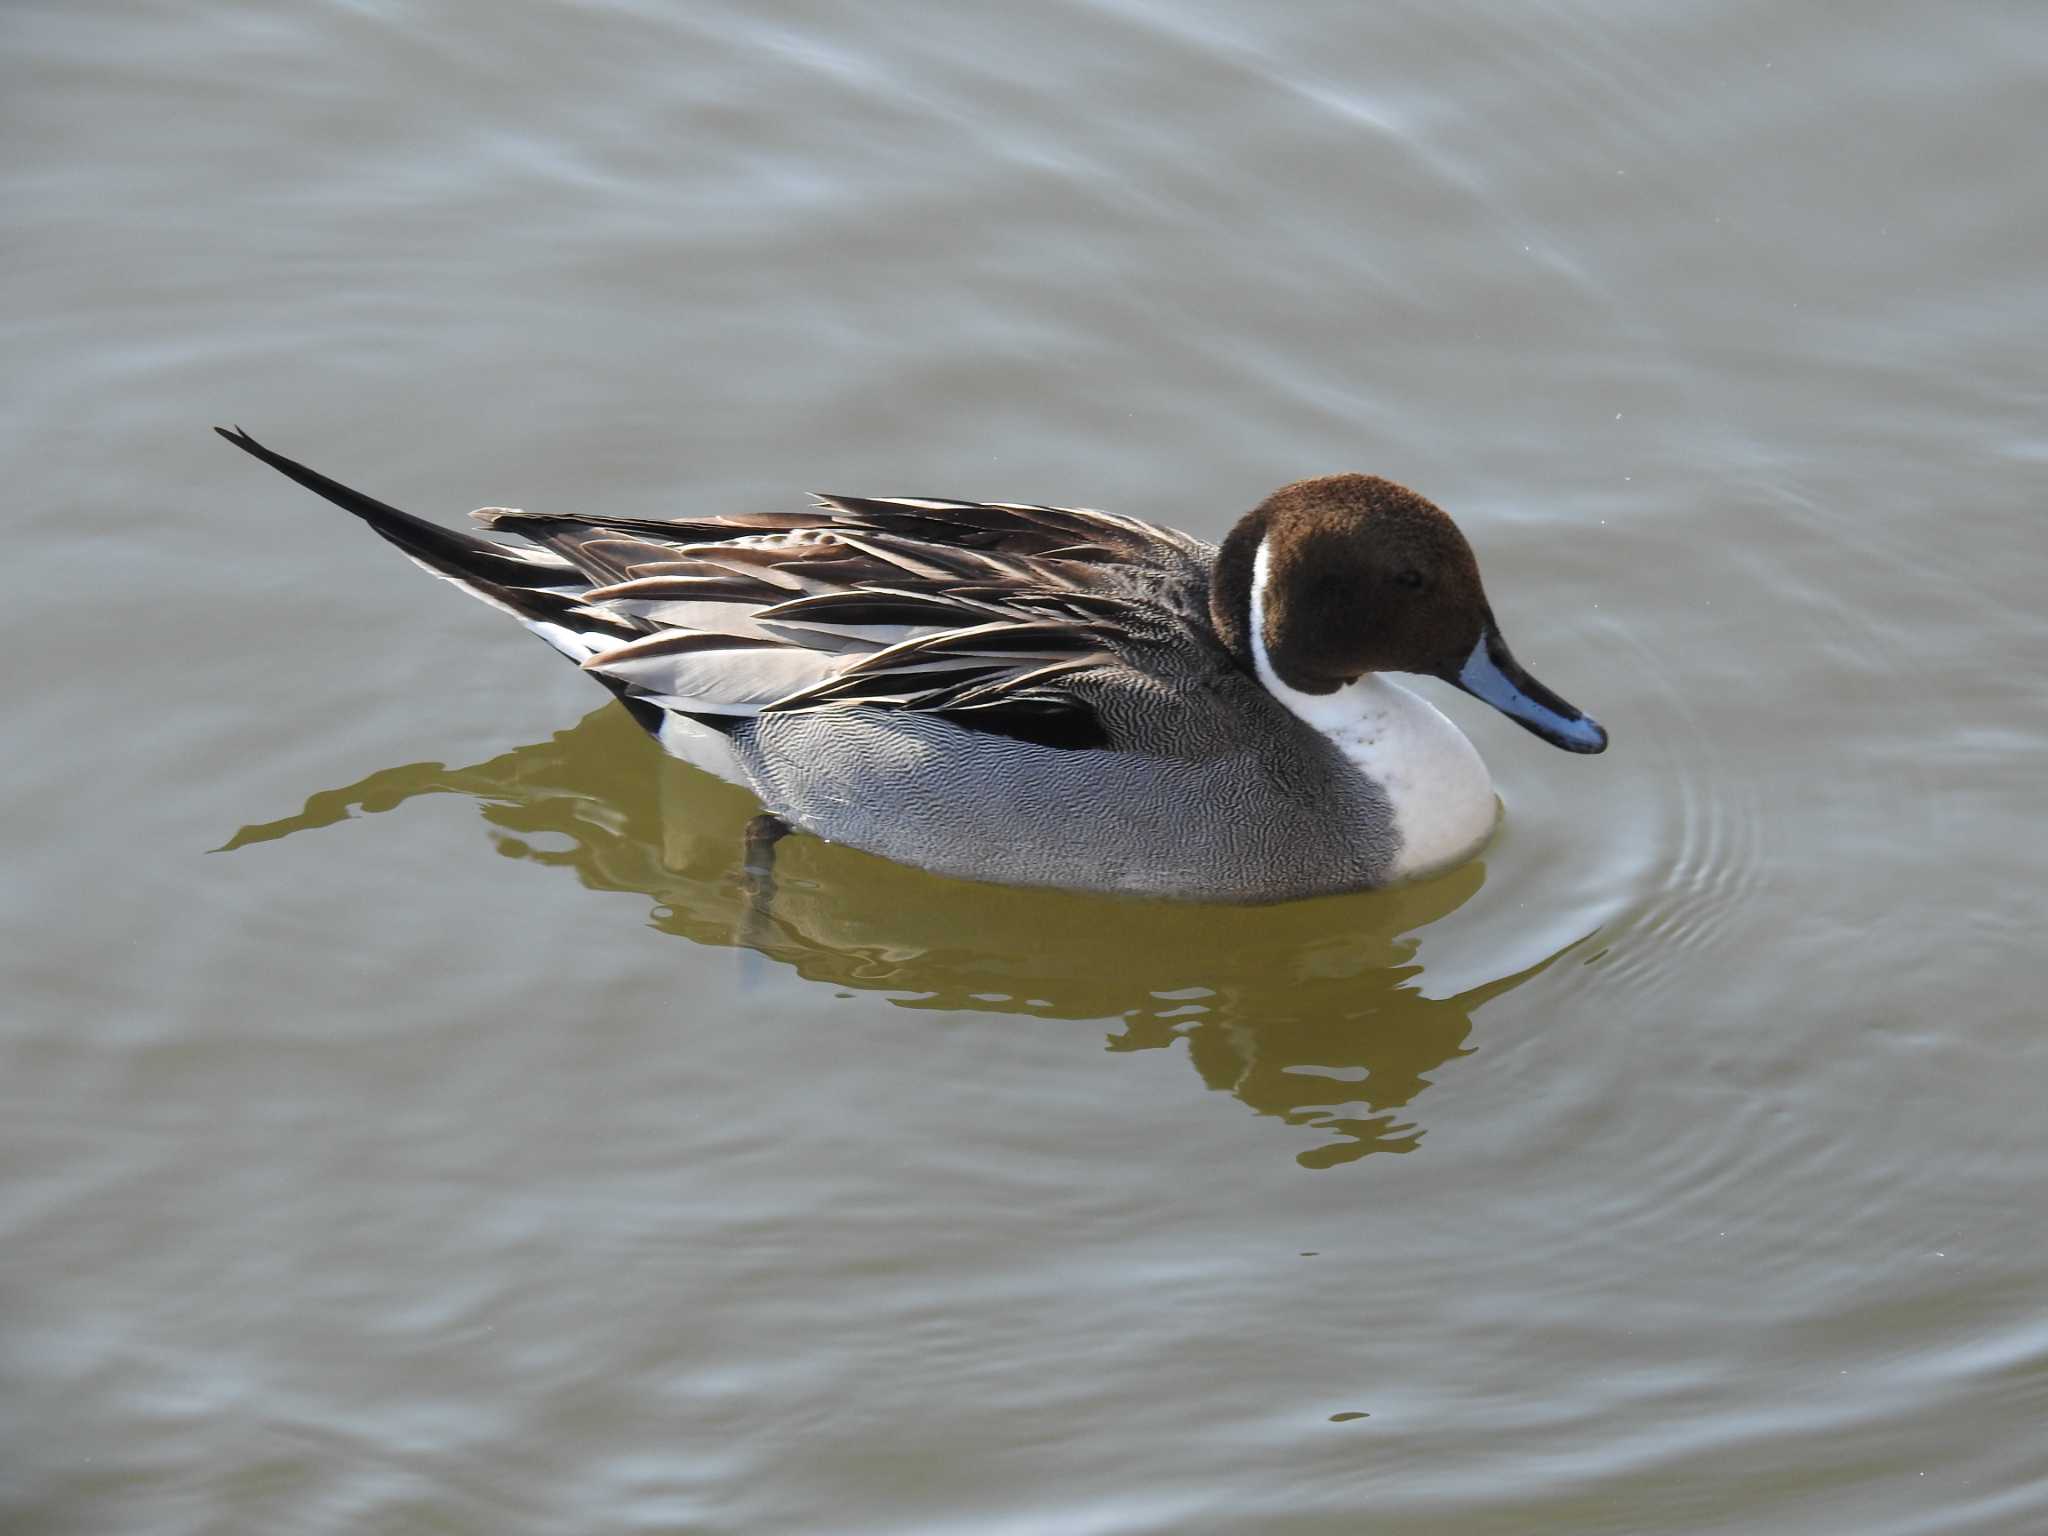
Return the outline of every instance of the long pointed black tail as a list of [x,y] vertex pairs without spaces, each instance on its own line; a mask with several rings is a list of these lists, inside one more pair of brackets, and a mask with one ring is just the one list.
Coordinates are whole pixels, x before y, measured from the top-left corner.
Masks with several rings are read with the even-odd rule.
[[214,428],[224,439],[367,523],[376,533],[433,571],[474,588],[478,595],[523,613],[535,613],[534,598],[539,590],[587,586],[587,582],[566,566],[545,558],[526,555],[473,535],[445,528],[382,502],[266,448],[241,429]]
[[[591,579],[557,556],[541,550],[522,551],[436,525],[380,501],[268,449],[240,429],[216,428],[221,437],[366,522],[373,530],[427,570],[515,617],[559,652],[580,663],[594,653],[638,637],[645,627],[581,604]],[[644,700],[628,697],[627,684],[600,674],[596,679],[614,693],[647,731],[660,731],[663,712]]]

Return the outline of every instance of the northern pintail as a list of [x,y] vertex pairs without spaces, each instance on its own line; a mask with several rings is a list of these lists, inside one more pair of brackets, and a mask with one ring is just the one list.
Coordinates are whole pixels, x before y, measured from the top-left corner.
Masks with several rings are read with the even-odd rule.
[[1495,829],[1499,805],[1481,757],[1449,718],[1385,674],[1411,672],[1445,679],[1567,751],[1602,752],[1605,730],[1526,673],[1504,645],[1467,540],[1435,504],[1385,479],[1349,473],[1291,483],[1244,516],[1219,547],[1172,529],[1094,510],[908,497],[817,496],[812,511],[660,521],[484,508],[473,519],[529,541],[517,547],[444,528],[382,503],[267,449],[237,428],[221,436],[357,516],[425,569],[513,616],[607,686],[669,752],[750,790],[789,827],[965,879],[1241,902],[1275,901],[1384,885],[1445,868],[1477,854]]

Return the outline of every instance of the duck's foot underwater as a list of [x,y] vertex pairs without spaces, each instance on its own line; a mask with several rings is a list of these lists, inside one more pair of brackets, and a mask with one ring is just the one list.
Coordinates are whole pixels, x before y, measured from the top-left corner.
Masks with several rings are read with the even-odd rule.
[[743,868],[750,881],[762,883],[772,888],[775,845],[794,830],[791,825],[772,813],[762,812],[748,822],[743,832]]
[[793,831],[790,824],[771,813],[763,812],[753,817],[746,825],[742,839],[742,886],[748,899],[735,938],[743,946],[754,949],[767,935],[767,928],[772,919],[772,906],[775,888],[774,873],[774,852],[776,844]]

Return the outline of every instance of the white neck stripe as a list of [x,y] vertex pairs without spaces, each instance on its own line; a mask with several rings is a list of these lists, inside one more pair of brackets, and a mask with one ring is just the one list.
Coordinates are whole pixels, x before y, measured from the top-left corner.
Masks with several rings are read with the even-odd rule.
[[1294,688],[1279,677],[1267,646],[1265,631],[1265,593],[1271,579],[1269,539],[1262,538],[1254,555],[1248,621],[1255,671],[1261,683],[1295,715],[1324,732],[1344,725],[1356,716],[1356,707],[1345,699],[1346,687],[1321,696]]

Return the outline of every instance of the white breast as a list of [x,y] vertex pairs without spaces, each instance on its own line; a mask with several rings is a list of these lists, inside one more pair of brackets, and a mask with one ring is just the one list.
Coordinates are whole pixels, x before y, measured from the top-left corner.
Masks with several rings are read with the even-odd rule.
[[1311,694],[1288,686],[1274,670],[1264,639],[1264,591],[1268,577],[1268,551],[1263,541],[1254,559],[1249,625],[1252,650],[1259,680],[1291,712],[1326,736],[1360,772],[1378,784],[1390,803],[1402,844],[1393,872],[1397,878],[1409,878],[1453,865],[1479,852],[1494,831],[1500,810],[1487,768],[1474,747],[1452,721],[1422,697],[1378,674],[1368,674],[1328,694]]

